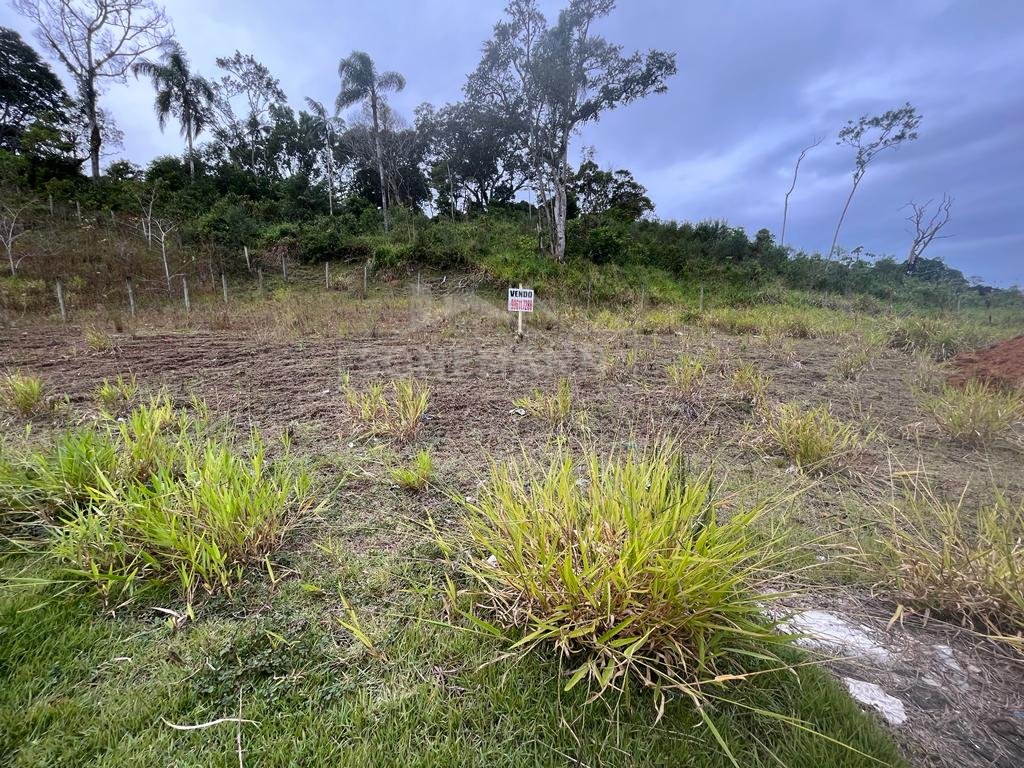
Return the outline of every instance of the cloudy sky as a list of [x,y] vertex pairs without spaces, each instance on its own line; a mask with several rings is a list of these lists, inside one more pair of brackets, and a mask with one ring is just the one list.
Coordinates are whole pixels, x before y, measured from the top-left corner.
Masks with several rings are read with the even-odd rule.
[[[940,256],[966,273],[1001,285],[1024,284],[1024,3],[1019,0],[860,0],[854,3],[784,0],[623,0],[598,31],[629,48],[658,48],[677,52],[679,71],[668,92],[611,113],[578,136],[575,149],[594,145],[600,165],[629,168],[649,190],[660,217],[681,220],[721,218],[752,232],[764,226],[779,233],[784,195],[800,148],[819,137],[825,140],[804,160],[798,185],[791,198],[787,243],[808,250],[826,250],[851,180],[852,151],[835,143],[836,132],[848,119],[913,102],[923,116],[917,141],[877,158],[855,196],[840,240],[843,246],[903,257],[909,244],[906,202],[955,197],[949,238],[934,243],[929,255]],[[281,81],[294,107],[307,95],[330,104],[337,91],[336,61],[354,49],[368,50],[381,67],[404,72],[409,85],[392,102],[409,119],[417,103],[455,101],[505,0],[392,0],[386,4],[347,0],[167,0],[178,37],[200,71],[216,75],[214,58],[239,50],[257,55]],[[124,155],[142,164],[158,153],[181,151],[181,141],[173,127],[161,135],[152,113],[152,91],[145,81],[111,87],[103,100],[125,133]],[[31,37],[31,28],[6,5],[0,6],[0,23]],[[561,3],[542,0],[553,18]]]

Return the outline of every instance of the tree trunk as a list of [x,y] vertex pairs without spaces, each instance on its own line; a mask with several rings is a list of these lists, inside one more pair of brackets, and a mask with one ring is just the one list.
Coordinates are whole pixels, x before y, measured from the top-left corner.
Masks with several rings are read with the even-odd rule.
[[835,251],[841,227],[843,223],[851,201],[862,177],[863,176],[855,176],[853,185],[850,193],[846,201],[840,217],[838,221],[831,246],[829,251],[828,258],[831,258]]
[[100,150],[102,142],[101,134],[97,115],[96,94],[94,81],[90,80],[86,84],[84,104],[86,113],[89,136],[89,148],[91,172],[92,179],[100,179]]
[[554,198],[553,202],[554,210],[554,234],[553,254],[556,260],[560,261],[564,260],[566,247],[567,192],[566,170],[568,166],[567,153],[567,142],[561,145],[559,149],[553,181],[554,191]]
[[194,182],[195,173],[193,141],[192,129],[191,125],[187,125],[186,130],[189,164],[190,180]]
[[13,249],[11,244],[5,243],[5,247],[7,252],[8,259],[10,263],[11,276],[14,277],[16,276],[16,266],[13,257]]
[[389,231],[389,219],[386,187],[382,153],[378,115],[378,108],[376,95],[371,94],[371,105],[375,151],[378,168],[381,193],[383,218],[385,232]]

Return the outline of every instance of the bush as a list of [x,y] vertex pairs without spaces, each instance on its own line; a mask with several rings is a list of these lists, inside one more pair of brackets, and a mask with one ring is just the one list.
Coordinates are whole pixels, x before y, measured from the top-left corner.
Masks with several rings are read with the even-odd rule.
[[573,397],[570,382],[564,378],[559,381],[558,387],[554,394],[545,393],[540,390],[535,390],[532,394],[518,398],[512,403],[518,408],[522,408],[529,416],[546,421],[553,426],[561,425],[569,418],[572,408]]
[[411,254],[416,260],[426,265],[440,269],[458,268],[468,264],[481,252],[476,243],[476,231],[468,225],[450,225],[437,224],[418,229]]
[[877,534],[860,550],[864,564],[875,574],[882,573],[881,582],[902,605],[965,624],[980,626],[1024,649],[1024,546],[1024,498],[1013,504],[1003,493],[996,493],[993,502],[977,505],[967,502],[965,493],[952,503],[939,498],[930,488],[918,481],[877,516]]
[[848,452],[861,448],[864,442],[855,429],[833,416],[825,405],[807,409],[797,403],[787,403],[768,415],[766,427],[767,434],[774,443],[795,466],[806,471],[821,470]]
[[440,541],[447,552],[459,552],[460,566],[472,580],[478,621],[490,625],[495,632],[515,631],[518,651],[548,645],[571,664],[567,689],[585,681],[600,693],[620,688],[631,678],[662,691],[673,689],[701,698],[700,682],[713,678],[728,660],[748,652],[765,653],[767,647],[787,641],[775,632],[766,605],[778,596],[766,583],[780,559],[779,537],[773,531],[761,538],[755,533],[763,519],[763,508],[734,510],[726,522],[718,518],[718,502],[708,475],[687,477],[672,444],[662,444],[645,453],[633,452],[603,461],[590,452],[578,463],[567,453],[556,454],[546,466],[514,462],[495,464],[478,501],[462,500],[467,514],[466,533],[460,539]]
[[45,412],[47,405],[44,386],[42,380],[36,377],[14,372],[5,375],[0,384],[0,401],[10,411],[25,418]]
[[919,397],[923,408],[933,417],[940,428],[952,438],[969,444],[984,445],[1009,431],[1012,426],[1024,417],[1024,400],[1018,392],[999,390],[976,380],[970,380],[961,388],[947,384],[936,394],[920,393]]

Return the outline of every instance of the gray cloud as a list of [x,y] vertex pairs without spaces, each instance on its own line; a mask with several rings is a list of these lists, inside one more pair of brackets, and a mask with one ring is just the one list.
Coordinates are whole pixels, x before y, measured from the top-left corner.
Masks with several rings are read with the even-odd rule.
[[[835,146],[835,133],[847,120],[912,101],[923,115],[919,140],[876,160],[855,198],[841,237],[842,245],[902,256],[908,244],[903,204],[951,194],[956,200],[950,238],[934,243],[932,253],[966,272],[1003,285],[1024,282],[1024,6],[1015,0],[822,3],[815,0],[760,2],[624,0],[599,31],[628,48],[661,48],[677,51],[680,70],[667,93],[609,114],[578,137],[577,146],[595,145],[600,164],[631,169],[650,191],[661,217],[679,219],[721,218],[748,229],[779,229],[783,196],[799,149],[818,135],[826,138],[805,160],[791,206],[788,243],[807,250],[826,249],[851,179],[852,156],[848,148]],[[181,41],[200,70],[213,74],[215,57],[239,50],[256,54],[279,77],[294,106],[307,94],[329,103],[337,91],[336,61],[356,47],[370,52],[383,68],[402,70],[410,85],[393,102],[409,118],[417,103],[455,100],[504,2],[398,0],[389,4],[295,0],[290,3],[192,0],[172,0],[166,3]],[[136,162],[181,149],[175,130],[161,135],[152,116],[152,95],[147,82],[112,87],[103,100],[126,133],[125,154]],[[30,34],[23,20],[3,6],[0,23]],[[560,3],[546,0],[541,4],[553,17]]]

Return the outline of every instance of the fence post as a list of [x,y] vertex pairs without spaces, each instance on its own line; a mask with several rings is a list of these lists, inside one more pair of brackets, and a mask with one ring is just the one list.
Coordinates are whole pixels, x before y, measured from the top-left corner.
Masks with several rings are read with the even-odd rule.
[[264,289],[263,282],[263,273],[262,268],[257,268],[258,282],[258,292],[261,297]]
[[221,270],[221,279],[223,296],[223,300],[226,305],[228,302],[228,293],[226,277],[225,273]]
[[129,301],[131,317],[134,319],[136,310],[135,309],[135,305],[133,289],[131,277],[127,277],[126,282],[127,292]]
[[49,213],[52,218],[54,211],[53,198],[52,194],[49,194],[48,197]]
[[80,203],[77,199],[75,202],[76,206],[76,210],[78,221],[81,222],[81,210]]
[[282,266],[282,272],[284,281],[287,282],[288,278],[287,269],[286,258],[283,253],[281,260]]
[[704,286],[701,284],[699,292],[699,312],[703,314],[704,302]]
[[368,278],[369,260],[364,265],[363,295],[364,299],[368,297]]
[[247,270],[251,272],[251,264],[249,252],[247,246],[243,246],[244,255],[247,267]]
[[190,304],[189,295],[186,277],[183,274],[182,278],[183,294],[186,313],[190,313]]
[[56,279],[56,291],[62,322],[66,324],[67,320],[66,310],[62,285],[60,279]]
[[330,281],[329,262],[325,261],[325,285],[328,290],[330,289]]

